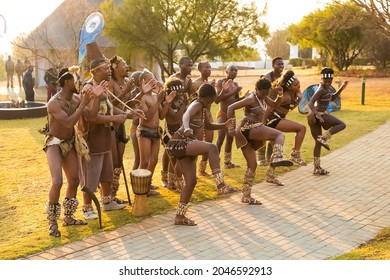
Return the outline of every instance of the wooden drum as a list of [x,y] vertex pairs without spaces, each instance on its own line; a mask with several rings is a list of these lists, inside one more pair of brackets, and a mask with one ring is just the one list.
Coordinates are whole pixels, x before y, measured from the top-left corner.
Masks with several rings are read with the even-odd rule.
[[149,210],[147,201],[146,196],[150,190],[152,175],[151,171],[144,169],[138,169],[130,171],[130,176],[132,188],[135,195],[134,203],[132,213],[135,216],[145,216],[149,214]]

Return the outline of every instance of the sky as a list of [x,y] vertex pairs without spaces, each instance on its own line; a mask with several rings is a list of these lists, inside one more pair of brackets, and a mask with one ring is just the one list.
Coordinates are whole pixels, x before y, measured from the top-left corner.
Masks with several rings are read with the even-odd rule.
[[[12,54],[10,42],[21,33],[28,33],[32,31],[64,1],[62,0],[36,0],[32,1],[26,0],[1,0],[0,11],[0,55],[5,55]],[[298,23],[303,17],[316,9],[324,7],[325,3],[330,2],[330,0],[238,0],[239,2],[246,3],[254,1],[261,10],[268,1],[268,14],[264,19],[270,27],[271,32],[278,29],[282,29],[293,23]],[[4,36],[4,32],[3,17],[6,21],[7,31]]]

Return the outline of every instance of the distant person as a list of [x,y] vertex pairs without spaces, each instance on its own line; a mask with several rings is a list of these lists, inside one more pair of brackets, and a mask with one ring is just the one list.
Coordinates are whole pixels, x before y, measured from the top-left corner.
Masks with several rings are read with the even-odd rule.
[[32,66],[31,62],[29,61],[28,57],[25,57],[24,64],[24,71],[27,71],[28,70],[30,66]]
[[9,54],[8,59],[5,64],[5,68],[7,75],[7,88],[11,87],[10,86],[10,84],[12,89],[13,87],[13,77],[15,69],[15,66],[13,61],[12,60],[10,55]]
[[23,86],[25,93],[26,97],[26,101],[34,101],[35,97],[34,86],[34,80],[32,76],[33,68],[31,65],[28,70],[25,73],[23,77]]
[[57,92],[57,86],[58,72],[56,68],[50,68],[45,72],[44,79],[44,80],[46,84],[47,98],[47,102],[49,101],[51,97],[55,95]]
[[17,62],[15,66],[15,71],[17,75],[19,87],[23,87],[22,86],[23,73],[25,69],[24,67],[24,63],[19,59],[17,59]]
[[[268,80],[272,83],[281,77],[284,69],[284,65],[283,58],[278,56],[272,59],[272,66],[273,70],[264,74],[263,78],[267,79]],[[257,153],[257,164],[260,166],[266,166],[269,160],[272,153],[272,146],[268,141],[268,146],[265,141],[264,143],[265,145],[258,150]],[[273,100],[276,97],[272,90],[271,91],[270,96]]]
[[[330,102],[336,99],[347,86],[349,82],[348,81],[344,81],[341,87],[335,92],[332,90],[331,86],[334,74],[334,70],[327,67],[322,69],[321,74],[322,81],[317,90],[311,98],[308,105],[311,110],[308,115],[308,121],[312,136],[315,140],[315,144],[313,152],[314,160],[314,169],[313,174],[318,175],[326,175],[330,172],[320,166],[320,162],[321,146],[329,150],[331,150],[327,141],[335,134],[343,130],[346,126],[344,122],[329,114],[327,108]],[[326,130],[324,134],[322,132],[322,128]]]

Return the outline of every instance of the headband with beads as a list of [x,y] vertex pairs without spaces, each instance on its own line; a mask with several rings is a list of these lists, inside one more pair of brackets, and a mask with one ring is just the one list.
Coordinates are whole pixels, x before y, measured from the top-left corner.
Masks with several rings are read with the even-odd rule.
[[325,73],[321,74],[322,78],[325,79],[331,79],[332,78],[333,80],[333,75],[334,77],[333,73]]
[[174,91],[183,90],[184,88],[184,86],[182,85],[173,85],[168,87],[169,91]]
[[290,87],[295,80],[297,79],[295,75],[293,75],[293,76],[289,78],[289,79],[286,83],[287,87]]

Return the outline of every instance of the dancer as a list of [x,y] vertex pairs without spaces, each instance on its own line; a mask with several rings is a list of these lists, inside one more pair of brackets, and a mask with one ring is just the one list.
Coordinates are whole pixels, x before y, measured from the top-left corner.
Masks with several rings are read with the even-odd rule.
[[[199,73],[200,71],[201,76],[194,80],[192,84],[192,88],[191,91],[196,93],[201,85],[205,83],[210,83],[214,86],[217,81],[213,80],[209,82],[208,78],[210,77],[211,73],[211,64],[207,61],[199,62],[198,67]],[[203,127],[199,131],[198,136],[197,134],[197,139],[206,141],[207,142],[212,143],[214,138],[214,130],[207,130]],[[199,164],[198,171],[198,176],[211,177],[211,174],[206,173],[206,168],[208,161],[208,155],[204,154]],[[210,122],[214,122],[210,111],[208,111]]]
[[[153,174],[158,160],[158,156],[160,148],[160,141],[162,132],[159,123],[161,116],[162,108],[164,106],[166,107],[170,105],[166,102],[161,106],[162,103],[165,97],[165,92],[162,88],[161,84],[157,81],[152,73],[146,69],[145,69],[140,76],[140,83],[152,83],[152,87],[142,98],[140,108],[144,113],[146,117],[145,119],[140,119],[137,129],[137,134],[140,157],[140,169],[148,169]],[[152,184],[148,196],[161,194],[156,190],[158,187]]]
[[[267,79],[268,80],[272,83],[276,80],[280,78],[284,69],[284,65],[283,58],[281,57],[276,57],[272,59],[272,66],[273,70],[264,74],[263,78]],[[257,156],[258,158],[257,162],[259,166],[266,166],[269,160],[272,153],[272,145],[268,142],[264,142],[264,146],[260,148],[257,152]],[[275,100],[276,96],[271,89],[270,96],[273,100],[274,98]]]
[[183,116],[183,123],[179,129],[175,132],[173,136],[169,141],[166,148],[170,156],[175,157],[177,161],[177,166],[184,175],[185,185],[181,192],[180,199],[174,220],[174,224],[179,225],[193,226],[197,223],[185,216],[192,193],[197,182],[196,171],[196,164],[195,160],[198,155],[208,153],[210,166],[217,186],[217,190],[218,194],[224,194],[236,192],[236,188],[229,186],[225,184],[223,175],[220,168],[220,162],[218,150],[215,144],[197,140],[195,137],[202,126],[205,126],[206,129],[218,129],[234,127],[234,119],[230,119],[224,123],[211,123],[208,117],[207,111],[210,110],[210,105],[215,101],[216,95],[216,91],[212,85],[206,83],[201,86],[198,91],[199,97],[190,104]]
[[79,183],[78,173],[79,165],[77,154],[79,154],[79,147],[75,147],[75,136],[74,126],[81,115],[85,107],[93,97],[92,89],[88,89],[79,96],[76,93],[75,82],[73,74],[68,68],[63,68],[60,73],[59,83],[61,90],[50,99],[47,105],[48,115],[48,123],[43,151],[45,151],[52,179],[52,183],[49,194],[49,199],[46,205],[46,217],[49,222],[49,236],[61,237],[57,222],[61,213],[61,205],[59,202],[60,193],[63,182],[62,170],[64,170],[68,184],[65,197],[62,203],[64,210],[63,226],[76,225],[86,225],[86,222],[73,218],[78,205],[78,201],[76,197]]
[[[123,157],[125,150],[125,146],[129,139],[126,135],[125,123],[113,125],[113,130],[111,131],[112,137],[112,144],[111,151],[113,159],[114,170],[113,171],[113,179],[111,187],[111,195],[112,199],[119,204],[126,204],[128,201],[116,197],[120,185],[119,181],[123,163]],[[119,56],[115,56],[110,59],[110,66],[112,75],[108,87],[111,92],[120,100],[125,103],[131,99],[131,91],[134,84],[132,80],[128,78],[128,66],[125,60]],[[125,106],[115,99],[113,99],[112,104],[124,111],[126,111]]]
[[[219,93],[215,101],[218,104],[220,104],[219,110],[217,114],[217,122],[222,123],[226,122],[227,118],[226,114],[228,106],[232,104],[239,99],[239,94],[243,88],[237,84],[234,80],[237,76],[238,70],[236,66],[231,64],[226,67],[226,77],[217,81],[217,92]],[[224,166],[226,169],[233,168],[237,168],[241,166],[235,164],[231,162],[233,137],[228,134],[225,128],[218,131],[218,136],[216,144],[220,153],[222,146],[225,139],[226,138],[224,158]],[[223,84],[230,81],[231,81],[231,86],[227,90],[223,90]]]
[[[321,145],[328,150],[330,149],[329,145],[327,141],[331,138],[331,136],[341,131],[346,127],[345,123],[330,114],[327,110],[330,101],[335,100],[348,85],[349,81],[344,81],[341,87],[335,92],[332,90],[331,86],[334,75],[333,69],[326,67],[321,70],[322,81],[319,86],[319,87],[310,100],[308,105],[311,110],[308,115],[308,121],[312,136],[315,140],[315,144],[313,152],[314,160],[314,169],[313,174],[320,175],[327,175],[329,171],[321,167],[320,165]],[[322,135],[322,128],[328,130]]]
[[[173,101],[170,102],[170,106],[165,109],[160,117],[165,119],[166,126],[162,138],[162,142],[165,147],[176,131],[181,127],[182,123],[182,118],[184,113],[187,108],[188,101],[187,97],[184,93],[184,87],[183,82],[179,79],[174,77],[170,77],[164,86],[167,96],[174,97]],[[176,163],[176,159],[173,157],[169,157],[166,149],[164,149],[162,160],[162,176],[165,172],[166,176],[167,184],[166,186],[168,189],[181,191],[185,184],[184,179],[179,171],[175,169]]]
[[[142,111],[137,110],[127,113],[112,105],[108,91],[108,81],[110,80],[111,72],[109,64],[104,56],[98,51],[91,63],[91,71],[93,78],[83,87],[83,91],[88,90],[88,88],[92,88],[99,92],[99,97],[96,98],[85,107],[79,122],[79,128],[87,142],[90,150],[90,161],[82,160],[82,165],[81,180],[84,186],[94,193],[100,184],[102,197],[101,198],[103,211],[109,211],[123,209],[127,205],[118,203],[111,197],[111,188],[113,177],[113,166],[111,150],[112,142],[111,132],[112,124],[121,124],[128,118],[144,116]],[[91,202],[91,198],[88,194],[83,192],[84,200],[83,210],[85,219],[97,219],[98,217],[94,212]],[[88,49],[92,49],[91,44],[87,44],[87,56],[88,54]]]
[[192,90],[192,82],[191,75],[193,64],[193,62],[191,58],[186,56],[182,56],[184,57],[181,57],[178,63],[180,70],[179,72],[172,75],[171,77],[179,78],[183,83],[184,87],[184,92],[187,96],[187,98],[190,102],[197,98],[196,92]]
[[[132,170],[138,169],[139,168],[140,160],[138,141],[136,134],[137,128],[139,123],[139,119],[137,117],[136,119],[132,119],[132,124],[130,130],[130,136],[132,143],[133,151],[134,155],[134,159],[133,163]],[[132,101],[128,102],[128,105],[133,108],[138,108],[140,104],[139,100],[143,97],[143,93],[140,88],[141,88],[139,80],[139,78],[142,73],[142,71],[136,71],[131,74],[131,78],[134,82],[134,88],[131,92],[131,98],[138,101],[135,101],[135,105],[130,103],[134,103],[134,101]]]
[[293,71],[289,70],[280,78],[276,82],[279,86],[283,88],[283,95],[281,99],[280,105],[273,108],[268,107],[264,116],[267,126],[274,128],[283,132],[296,132],[294,147],[291,154],[290,160],[302,166],[307,166],[306,162],[301,158],[300,151],[301,146],[305,136],[306,130],[306,126],[296,122],[286,119],[287,113],[297,107],[302,97],[302,94],[300,90],[300,83]]
[[259,79],[256,84],[255,92],[247,97],[230,105],[227,110],[227,118],[232,118],[236,109],[244,108],[244,117],[238,126],[236,130],[232,126],[228,131],[229,135],[236,138],[236,146],[241,149],[247,163],[247,168],[245,175],[241,201],[243,203],[258,205],[262,204],[260,201],[251,197],[251,191],[257,166],[256,157],[256,150],[263,146],[263,141],[267,140],[271,142],[273,146],[273,153],[270,159],[270,164],[269,168],[273,168],[279,166],[291,166],[293,162],[283,159],[284,134],[278,130],[267,126],[263,124],[263,116],[266,110],[267,106],[274,107],[279,106],[283,96],[282,88],[277,87],[277,99],[274,101],[268,96],[271,88],[271,83],[265,79]]

